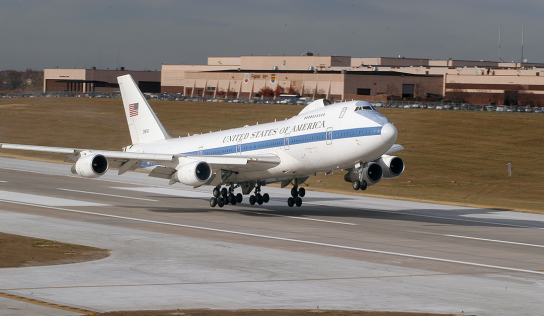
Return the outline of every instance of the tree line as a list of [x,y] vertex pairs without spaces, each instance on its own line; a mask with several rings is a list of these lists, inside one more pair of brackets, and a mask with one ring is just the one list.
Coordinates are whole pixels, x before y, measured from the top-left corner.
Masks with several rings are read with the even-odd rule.
[[31,69],[27,69],[24,71],[8,70],[4,71],[0,71],[0,92],[7,93],[20,93],[41,92],[43,89],[43,85],[44,71],[36,71]]

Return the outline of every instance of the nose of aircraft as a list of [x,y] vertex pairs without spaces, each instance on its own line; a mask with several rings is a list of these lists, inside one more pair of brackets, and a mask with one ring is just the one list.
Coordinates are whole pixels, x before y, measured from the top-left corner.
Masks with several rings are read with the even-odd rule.
[[397,138],[398,133],[396,128],[392,123],[388,123],[384,125],[383,126],[381,130],[381,137],[383,141],[387,144],[389,144],[393,145]]

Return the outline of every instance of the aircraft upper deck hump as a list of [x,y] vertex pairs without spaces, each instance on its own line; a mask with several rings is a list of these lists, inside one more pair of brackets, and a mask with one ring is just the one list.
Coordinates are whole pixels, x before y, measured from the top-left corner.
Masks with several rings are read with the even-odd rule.
[[135,82],[131,75],[129,74],[118,77],[118,80],[130,133],[133,144],[140,144],[154,141],[167,139],[171,137],[166,131]]

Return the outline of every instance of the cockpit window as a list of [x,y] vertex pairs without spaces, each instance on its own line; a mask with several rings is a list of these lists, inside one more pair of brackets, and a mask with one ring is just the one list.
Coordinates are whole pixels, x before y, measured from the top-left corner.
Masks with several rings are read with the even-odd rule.
[[357,106],[355,110],[356,111],[364,110],[367,111],[377,111],[373,106],[369,105],[364,105],[362,106]]

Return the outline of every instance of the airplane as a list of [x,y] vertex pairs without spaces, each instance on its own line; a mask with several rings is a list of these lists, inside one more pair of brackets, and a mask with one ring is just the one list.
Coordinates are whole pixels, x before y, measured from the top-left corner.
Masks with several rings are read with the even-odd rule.
[[[249,203],[262,205],[270,200],[268,193],[261,194],[263,187],[270,183],[279,182],[283,188],[292,184],[291,195],[287,201],[289,207],[302,205],[302,199],[306,193],[302,185],[310,176],[322,173],[328,174],[335,171],[347,171],[344,180],[352,183],[354,190],[366,190],[368,186],[377,184],[384,178],[389,179],[399,177],[406,167],[402,158],[389,155],[405,148],[395,143],[398,133],[395,126],[369,103],[364,101],[333,103],[325,99],[316,100],[306,106],[298,115],[286,120],[185,137],[174,138],[168,134],[130,74],[117,77],[130,133],[132,144],[118,151],[53,147],[1,143],[1,148],[58,153],[66,156],[65,161],[74,163],[71,169],[72,173],[88,178],[101,177],[111,168],[118,169],[119,176],[146,164],[151,170],[149,176],[167,179],[171,185],[178,182],[195,188],[205,185],[213,186],[210,207],[241,203],[244,195],[249,195]],[[242,193],[234,194],[236,188],[241,188]]]

